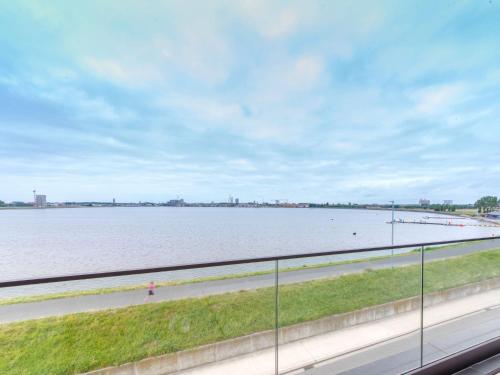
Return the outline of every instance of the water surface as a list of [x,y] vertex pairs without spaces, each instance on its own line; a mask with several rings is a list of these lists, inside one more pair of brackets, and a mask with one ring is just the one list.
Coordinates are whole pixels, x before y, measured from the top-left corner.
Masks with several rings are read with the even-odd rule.
[[[391,239],[391,211],[333,209],[237,208],[111,207],[99,208],[77,208],[34,210],[0,210],[1,241],[0,246],[0,276],[2,280],[27,278],[41,276],[104,271],[133,268],[140,268],[235,259],[390,245]],[[468,226],[460,227],[427,225],[395,224],[394,244],[402,244],[500,235],[498,228]],[[420,220],[427,216],[444,216],[435,214],[408,212],[396,212],[396,219],[411,220]],[[168,278],[190,277],[212,274],[206,270],[196,272],[185,272]],[[449,217],[452,223],[477,224],[474,220],[460,220],[454,217]],[[236,270],[251,270],[264,267],[260,265],[255,267],[250,266],[232,267],[232,273]],[[149,276],[128,279],[129,281],[146,280]]]

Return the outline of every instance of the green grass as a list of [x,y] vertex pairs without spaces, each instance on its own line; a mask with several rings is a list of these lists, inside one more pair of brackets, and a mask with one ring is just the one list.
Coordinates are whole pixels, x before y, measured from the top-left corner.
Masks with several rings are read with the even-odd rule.
[[[132,285],[85,290],[69,291],[58,293],[47,294],[28,296],[0,299],[0,306],[10,304],[36,302],[47,300],[92,295],[98,295],[143,289],[147,289],[147,284]],[[187,280],[169,281],[161,281],[155,283],[159,287],[198,283],[202,282],[231,279],[270,274],[275,270],[264,270],[258,271],[235,274],[205,277]],[[308,268],[320,268],[339,265],[372,261],[390,258],[392,255],[384,255],[352,260],[329,262],[285,268],[280,270],[280,272],[288,272]],[[429,251],[442,250],[456,247],[465,246],[471,242],[464,244],[454,244],[425,248],[425,251]],[[421,252],[418,248],[406,253],[396,254],[393,256],[406,256],[416,252]],[[475,243],[482,241],[473,241]]]
[[458,214],[473,217],[478,215],[478,213],[477,209],[471,208],[473,209],[456,209],[455,213]]
[[[78,373],[137,360],[151,356],[169,353],[273,328],[275,288],[264,288],[258,290],[224,294],[195,299],[156,303],[91,313],[84,313],[9,324],[0,325],[0,375],[34,375],[42,374],[61,375]],[[363,308],[417,295],[420,289],[420,266],[408,266],[399,268],[378,270],[332,278],[281,286],[279,290],[280,302],[280,325],[284,326]],[[429,263],[425,269],[425,292],[432,292],[500,276],[500,249]]]
[[[455,244],[456,243],[443,245],[425,247],[424,249],[426,252],[439,250],[443,250],[447,249],[460,247],[467,246],[471,244],[475,244],[488,241],[489,240],[479,240],[475,241],[472,241],[463,243]],[[415,249],[411,251],[413,252],[420,252],[420,249]]]

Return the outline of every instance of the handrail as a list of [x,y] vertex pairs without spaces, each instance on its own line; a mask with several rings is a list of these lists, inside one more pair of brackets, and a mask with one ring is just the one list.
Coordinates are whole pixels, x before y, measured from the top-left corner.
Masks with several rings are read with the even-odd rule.
[[277,256],[237,259],[233,260],[198,263],[169,266],[111,271],[92,273],[54,276],[4,281],[0,282],[0,288],[51,283],[56,282],[73,281],[113,277],[134,275],[163,272],[205,268],[232,265],[275,261],[323,256],[376,251],[406,248],[438,245],[500,239],[500,236],[492,236],[488,237],[484,237],[433,242],[417,243],[389,246],[384,246],[365,248],[337,250],[322,252],[305,253]]

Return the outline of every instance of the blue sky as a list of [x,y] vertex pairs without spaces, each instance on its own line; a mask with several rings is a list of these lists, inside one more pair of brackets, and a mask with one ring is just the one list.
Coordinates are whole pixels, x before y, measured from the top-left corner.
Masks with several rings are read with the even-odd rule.
[[50,201],[80,200],[163,201],[180,196],[190,201],[226,200],[230,194],[243,201],[285,199],[292,201],[368,202],[415,202],[424,197],[436,201],[472,202],[484,194],[500,194],[500,3],[496,1],[280,1],[108,1],[0,1],[0,200],[30,200],[33,188],[48,195]]

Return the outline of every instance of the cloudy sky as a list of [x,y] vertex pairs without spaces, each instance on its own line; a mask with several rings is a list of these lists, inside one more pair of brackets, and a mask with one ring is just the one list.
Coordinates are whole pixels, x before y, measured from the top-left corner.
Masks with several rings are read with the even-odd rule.
[[33,188],[48,195],[50,201],[80,200],[163,201],[179,196],[189,201],[225,201],[230,194],[243,201],[285,199],[292,201],[416,202],[420,198],[469,202],[485,194],[500,194],[500,2],[495,0],[457,1],[208,1],[0,1],[0,200],[30,200]]

